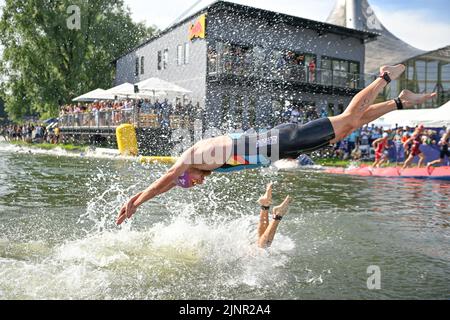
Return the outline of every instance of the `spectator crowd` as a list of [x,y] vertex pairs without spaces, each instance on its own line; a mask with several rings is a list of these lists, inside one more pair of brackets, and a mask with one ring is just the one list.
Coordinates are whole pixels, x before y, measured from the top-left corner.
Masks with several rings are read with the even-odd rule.
[[20,125],[16,124],[4,125],[0,127],[0,135],[5,141],[10,142],[17,141],[21,141],[29,143],[50,143],[55,144],[59,143],[60,137],[60,131],[59,127],[52,125],[45,126],[44,124],[33,124],[29,123]]
[[[387,135],[387,142],[386,153],[392,148],[395,154],[400,155],[407,150],[403,150],[403,146],[413,134],[416,128],[412,127],[399,127],[387,129],[373,125],[367,125],[351,133],[348,137],[334,145],[334,157],[344,160],[350,159],[355,160],[371,160],[374,155],[373,142]],[[435,146],[438,148],[437,144],[444,135],[446,131],[445,127],[438,130],[424,130],[419,138],[422,145]]]

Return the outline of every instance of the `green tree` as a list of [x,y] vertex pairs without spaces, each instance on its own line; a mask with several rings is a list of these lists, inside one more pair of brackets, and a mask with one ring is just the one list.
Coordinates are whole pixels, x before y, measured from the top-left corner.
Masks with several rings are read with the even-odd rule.
[[[143,23],[134,23],[129,10],[121,0],[6,0],[0,22],[0,43],[4,48],[3,59],[0,63],[0,78],[6,79],[0,86],[0,97],[3,97],[9,117],[17,121],[26,114],[37,114],[42,117],[57,116],[59,105],[70,102],[75,96],[99,87],[107,88],[112,85],[114,74],[114,66],[112,61],[153,35],[157,28],[147,28]],[[76,11],[68,11],[69,7],[74,5],[79,8],[79,29],[73,27],[72,22],[77,21]]]

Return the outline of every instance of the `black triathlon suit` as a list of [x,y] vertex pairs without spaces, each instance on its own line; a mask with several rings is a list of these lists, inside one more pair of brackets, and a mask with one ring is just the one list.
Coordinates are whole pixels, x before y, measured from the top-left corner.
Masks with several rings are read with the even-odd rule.
[[254,168],[269,165],[271,162],[286,158],[296,159],[303,153],[314,151],[328,145],[335,137],[334,128],[328,118],[322,118],[308,123],[304,125],[294,124],[282,124],[266,132],[261,133],[239,134],[231,134],[229,135],[233,142],[233,151],[231,156],[223,166],[215,171],[220,172],[228,172]]

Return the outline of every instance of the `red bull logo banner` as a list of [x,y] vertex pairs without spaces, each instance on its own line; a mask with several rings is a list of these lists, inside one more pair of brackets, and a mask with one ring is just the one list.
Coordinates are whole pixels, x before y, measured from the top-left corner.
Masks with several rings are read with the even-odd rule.
[[196,38],[203,39],[205,39],[206,35],[206,14],[204,14],[198,18],[194,23],[190,25],[189,30],[189,40],[191,40],[191,41]]

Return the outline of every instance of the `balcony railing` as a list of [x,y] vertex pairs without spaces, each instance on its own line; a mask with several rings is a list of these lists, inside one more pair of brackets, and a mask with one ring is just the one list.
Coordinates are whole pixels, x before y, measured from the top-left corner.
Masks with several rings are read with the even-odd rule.
[[242,59],[238,59],[230,57],[222,57],[218,64],[214,59],[210,59],[209,64],[209,75],[213,77],[230,76],[275,80],[287,82],[316,84],[343,88],[358,89],[362,89],[375,80],[375,76],[366,74],[350,73],[343,71],[317,68],[311,69],[306,66],[285,64],[275,67],[270,67],[266,64],[262,63],[256,63]]
[[60,117],[59,124],[61,128],[82,129],[113,129],[123,124],[132,124],[140,128],[168,128],[172,129],[185,128],[193,128],[193,121],[187,117],[172,115],[167,118],[153,113],[141,113],[134,109],[127,109],[118,111],[114,110],[108,111],[77,113],[66,114]]
[[116,127],[122,124],[128,123],[135,124],[136,120],[134,109],[123,109],[125,110],[120,110],[100,111],[96,112],[74,113],[68,114],[61,116],[59,122],[61,127],[80,128],[78,127],[99,128],[105,128]]

